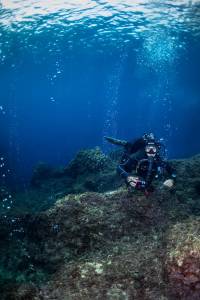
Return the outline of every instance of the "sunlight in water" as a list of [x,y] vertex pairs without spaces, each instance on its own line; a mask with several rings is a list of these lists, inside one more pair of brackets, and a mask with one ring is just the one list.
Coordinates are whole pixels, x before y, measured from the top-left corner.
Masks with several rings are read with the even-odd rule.
[[156,0],[152,1],[148,0],[126,0],[122,1],[116,0],[101,1],[77,0],[67,0],[69,1],[57,0],[52,1],[46,0],[25,0],[2,0],[0,5],[1,7],[1,15],[0,24],[11,28],[13,24],[17,24],[19,31],[20,23],[29,22],[38,22],[42,17],[47,16],[45,22],[45,26],[52,26],[58,24],[64,26],[72,26],[68,22],[76,24],[77,20],[83,22],[88,21],[95,25],[99,20],[99,18],[106,17],[106,24],[113,26],[113,29],[118,32],[131,34],[136,36],[140,33],[152,29],[157,30],[157,27],[163,25],[175,30],[192,31],[196,34],[199,34],[200,14],[198,6],[199,1],[186,0],[172,1],[166,1]]

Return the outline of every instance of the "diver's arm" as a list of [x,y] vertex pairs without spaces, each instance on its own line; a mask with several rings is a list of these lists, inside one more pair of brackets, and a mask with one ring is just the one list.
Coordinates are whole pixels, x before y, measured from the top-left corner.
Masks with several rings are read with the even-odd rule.
[[170,178],[171,179],[175,180],[177,175],[176,176],[176,172],[175,168],[173,168],[169,162],[165,162],[165,168]]
[[144,189],[146,184],[145,181],[140,180],[138,176],[134,176],[128,172],[124,170],[123,166],[121,165],[120,165],[117,167],[117,171],[121,177],[125,179],[126,185],[131,187],[132,188],[140,190],[138,189]]
[[130,174],[131,173],[127,172],[126,168],[129,164],[129,160],[128,160],[124,163],[119,164],[117,168],[117,172],[122,178],[127,179],[128,176],[130,176]]
[[130,156],[126,151],[122,157],[121,161],[117,168],[117,172],[121,177],[126,179],[127,177],[131,175],[132,172],[135,168],[135,164],[134,157],[130,157]]
[[117,166],[117,171],[120,176],[124,178],[126,178],[132,174],[136,169],[136,167],[139,159],[140,160],[143,156],[143,152],[142,150],[135,153],[130,154],[127,152],[125,152],[118,167]]
[[173,187],[176,182],[176,170],[171,166],[169,162],[165,162],[165,169],[169,176],[166,179],[163,183],[163,185],[169,188],[173,188]]

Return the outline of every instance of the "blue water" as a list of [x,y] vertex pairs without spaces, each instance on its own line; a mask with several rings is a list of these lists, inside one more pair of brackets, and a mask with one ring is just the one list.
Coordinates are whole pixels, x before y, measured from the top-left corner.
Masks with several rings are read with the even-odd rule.
[[103,140],[103,134],[125,139],[131,139],[151,130],[159,137],[164,138],[168,149],[168,158],[188,157],[200,152],[200,37],[200,1],[136,1],[124,0],[97,1],[77,0],[71,1],[2,0],[0,11],[0,61],[1,95],[0,99],[1,169],[1,178],[10,182],[20,184],[29,181],[34,166],[40,161],[56,165],[66,165],[81,148],[91,148],[99,145],[105,152],[111,149]]

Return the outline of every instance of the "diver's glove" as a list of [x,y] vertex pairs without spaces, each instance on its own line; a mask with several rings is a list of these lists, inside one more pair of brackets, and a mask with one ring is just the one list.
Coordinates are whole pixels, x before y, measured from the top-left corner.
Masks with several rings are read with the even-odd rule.
[[138,177],[132,176],[128,176],[126,179],[127,182],[130,187],[137,189],[144,189],[145,187],[145,183],[146,185],[145,181],[140,180]]
[[171,189],[174,185],[174,180],[172,179],[168,179],[163,182],[163,186]]

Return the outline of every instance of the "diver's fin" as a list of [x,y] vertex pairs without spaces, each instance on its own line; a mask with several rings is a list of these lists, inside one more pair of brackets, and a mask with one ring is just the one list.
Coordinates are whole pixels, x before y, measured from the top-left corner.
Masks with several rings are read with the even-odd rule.
[[111,137],[104,136],[104,140],[105,139],[112,144],[122,146],[126,146],[127,145],[127,141],[123,140],[116,139]]

